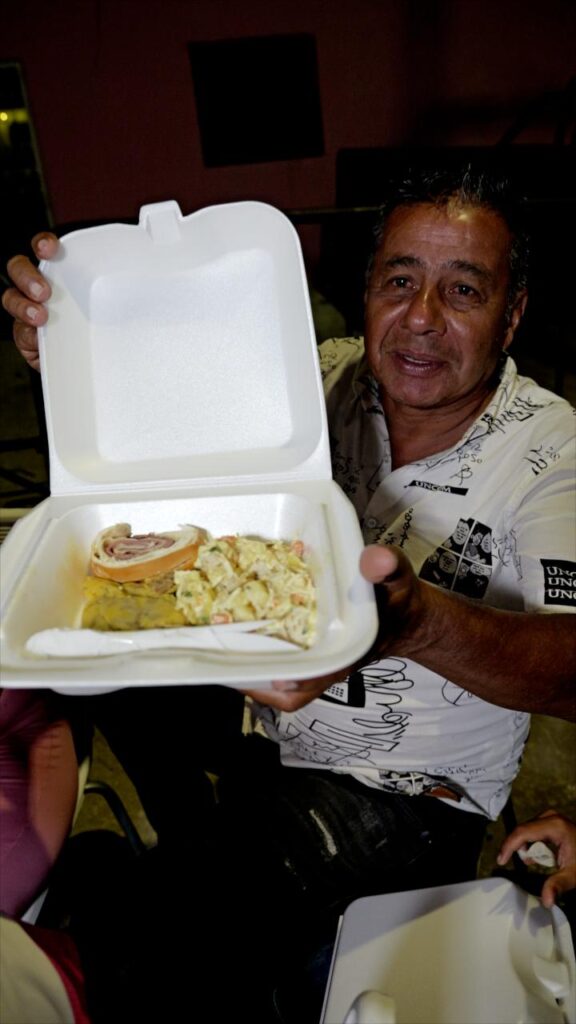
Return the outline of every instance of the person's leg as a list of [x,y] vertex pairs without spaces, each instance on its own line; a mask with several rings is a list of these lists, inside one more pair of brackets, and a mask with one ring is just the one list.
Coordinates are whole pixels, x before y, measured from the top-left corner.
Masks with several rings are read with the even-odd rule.
[[224,773],[219,783],[220,800],[227,828],[238,828],[240,846],[275,849],[275,858],[296,891],[307,891],[307,901],[316,897],[320,907],[341,906],[343,900],[366,894],[370,887],[379,892],[415,886],[423,886],[474,877],[476,861],[483,839],[487,819],[456,809],[432,796],[410,797],[385,792],[365,785],[348,775],[282,766],[277,745],[256,734],[244,738],[231,771]]
[[[241,864],[252,894],[251,913],[260,941],[253,951],[269,984],[276,992],[287,1018],[305,1024],[318,1018],[338,917],[352,900],[367,895],[436,885],[473,878],[486,824],[485,818],[455,810],[433,797],[403,797],[370,788],[350,777],[324,771],[282,767],[276,745],[259,736],[246,737],[232,772],[223,775],[219,786],[223,833],[220,848],[235,865]],[[287,1006],[286,992],[291,992],[293,1007]]]
[[459,810],[457,805],[426,795],[405,798],[407,808],[415,814],[422,826],[428,830],[430,837],[429,849],[425,859],[408,872],[406,888],[418,888],[459,883],[472,880],[476,877],[478,863],[485,835],[488,819],[482,815]]
[[78,766],[70,724],[61,716],[59,699],[53,694],[42,690],[29,691],[19,690],[3,690],[0,694],[0,910],[11,916],[18,916],[24,912],[47,881],[48,874],[69,832],[76,802],[78,781]]

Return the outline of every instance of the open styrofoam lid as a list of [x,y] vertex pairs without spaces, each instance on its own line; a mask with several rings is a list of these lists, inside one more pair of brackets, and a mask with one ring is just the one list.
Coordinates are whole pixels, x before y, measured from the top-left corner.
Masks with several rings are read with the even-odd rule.
[[324,406],[307,284],[298,237],[289,220],[272,206],[254,201],[213,206],[184,217],[176,203],[172,201],[142,207],[138,225],[109,224],[64,235],[59,256],[40,265],[53,288],[48,322],[40,332],[40,349],[50,453],[52,493],[115,489],[178,481],[201,481],[329,478],[331,473]]

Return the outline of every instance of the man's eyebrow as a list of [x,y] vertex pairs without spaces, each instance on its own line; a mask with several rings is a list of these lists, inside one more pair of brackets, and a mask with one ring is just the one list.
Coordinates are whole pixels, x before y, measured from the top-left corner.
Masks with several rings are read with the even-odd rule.
[[416,257],[410,255],[392,254],[391,256],[379,263],[379,268],[384,269],[391,269],[399,267],[424,267],[425,265],[423,261]]
[[424,269],[425,265],[424,261],[415,256],[402,255],[399,253],[393,253],[393,255],[381,260],[378,260],[376,264],[376,270],[395,270],[399,267],[404,267],[411,268],[415,267]]
[[472,275],[478,279],[487,283],[491,283],[494,279],[493,275],[488,268],[482,264],[478,264],[463,260],[454,260],[445,265],[449,269],[458,270]]
[[[443,269],[454,270],[470,274],[479,281],[487,284],[494,282],[494,275],[484,264],[471,262],[466,260],[454,259],[443,265]],[[376,266],[378,270],[402,268],[426,268],[426,262],[412,254],[392,254]]]

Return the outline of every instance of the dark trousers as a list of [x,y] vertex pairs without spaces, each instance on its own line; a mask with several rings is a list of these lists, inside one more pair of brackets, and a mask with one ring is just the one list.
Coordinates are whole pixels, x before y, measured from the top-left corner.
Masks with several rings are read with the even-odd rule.
[[223,774],[219,786],[220,833],[215,854],[221,858],[222,872],[233,860],[234,870],[244,878],[250,916],[262,938],[257,957],[262,977],[269,977],[282,1020],[302,1024],[318,1020],[338,918],[353,899],[374,894],[447,884],[474,879],[488,819],[463,811],[431,796],[405,797],[371,788],[351,777],[316,769],[302,769],[282,766],[277,745],[261,736],[245,737],[231,770]]

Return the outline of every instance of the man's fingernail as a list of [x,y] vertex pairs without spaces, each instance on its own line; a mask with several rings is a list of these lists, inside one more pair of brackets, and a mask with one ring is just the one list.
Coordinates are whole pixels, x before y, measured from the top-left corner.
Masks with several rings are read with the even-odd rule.
[[38,318],[38,312],[35,307],[26,307],[26,313],[27,317],[34,322],[36,322]]
[[272,684],[273,689],[284,692],[289,691],[293,691],[298,690],[299,686],[298,681],[273,681]]
[[36,298],[40,298],[43,294],[44,290],[42,285],[38,282],[35,281],[30,284],[30,291],[32,295]]
[[49,249],[48,243],[46,239],[40,239],[37,244],[37,249],[40,254],[47,254]]

